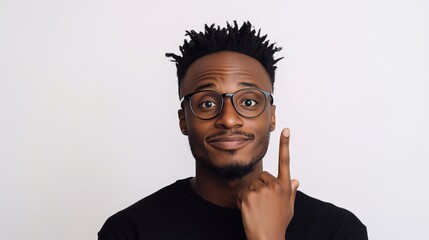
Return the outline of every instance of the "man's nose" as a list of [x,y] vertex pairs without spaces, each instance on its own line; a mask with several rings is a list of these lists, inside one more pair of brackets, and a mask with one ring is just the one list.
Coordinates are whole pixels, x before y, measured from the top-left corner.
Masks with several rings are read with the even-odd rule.
[[242,116],[238,114],[236,110],[233,105],[232,98],[230,97],[225,97],[224,100],[223,104],[223,108],[219,115],[216,119],[216,126],[223,128],[230,129],[243,126],[243,123]]

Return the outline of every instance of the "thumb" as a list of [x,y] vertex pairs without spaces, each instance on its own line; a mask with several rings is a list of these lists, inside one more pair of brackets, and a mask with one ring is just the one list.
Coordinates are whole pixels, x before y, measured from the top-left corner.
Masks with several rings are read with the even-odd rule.
[[291,186],[292,190],[291,195],[291,200],[292,206],[294,206],[296,197],[296,194],[300,184],[298,180],[294,179],[292,180],[291,181]]

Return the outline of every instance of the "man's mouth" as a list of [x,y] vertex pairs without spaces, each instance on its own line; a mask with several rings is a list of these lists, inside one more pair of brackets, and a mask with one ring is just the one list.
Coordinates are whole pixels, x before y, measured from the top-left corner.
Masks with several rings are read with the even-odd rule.
[[243,147],[244,146],[248,143],[253,140],[253,135],[245,134],[241,133],[239,134],[219,134],[207,138],[207,143],[213,147],[222,150],[236,150]]

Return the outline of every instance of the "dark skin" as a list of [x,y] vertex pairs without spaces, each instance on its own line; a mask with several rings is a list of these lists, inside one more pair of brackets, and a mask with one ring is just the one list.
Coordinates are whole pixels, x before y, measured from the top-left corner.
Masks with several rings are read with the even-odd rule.
[[[196,175],[191,181],[192,189],[203,198],[212,203],[220,206],[240,209],[242,214],[244,229],[248,239],[285,239],[286,229],[292,217],[296,193],[299,183],[295,180],[291,180],[289,166],[289,129],[283,129],[280,139],[279,160],[279,169],[277,178],[264,170],[261,159],[265,155],[268,145],[269,135],[275,128],[275,106],[268,103],[264,111],[260,116],[253,118],[248,118],[241,116],[235,111],[230,98],[225,98],[224,108],[218,117],[208,120],[202,120],[195,117],[189,108],[189,104],[185,103],[183,109],[179,110],[179,122],[182,133],[189,136],[191,149],[196,160]],[[208,55],[198,59],[189,67],[187,72],[182,80],[179,92],[180,97],[193,92],[204,89],[216,91],[220,93],[232,93],[244,88],[255,87],[272,92],[272,85],[268,74],[261,64],[255,59],[243,54],[225,51]],[[208,169],[207,165],[220,167],[236,165],[254,165],[251,172],[241,178],[227,179],[215,175]],[[219,133],[225,133],[213,141],[212,136]],[[237,134],[238,131],[246,135]]]

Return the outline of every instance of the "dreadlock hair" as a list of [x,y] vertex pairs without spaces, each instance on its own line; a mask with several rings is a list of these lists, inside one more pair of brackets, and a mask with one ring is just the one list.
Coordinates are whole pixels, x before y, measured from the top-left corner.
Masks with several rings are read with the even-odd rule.
[[275,46],[275,43],[270,44],[268,39],[266,41],[267,35],[261,36],[260,33],[260,28],[256,34],[256,31],[249,21],[243,23],[243,25],[239,28],[235,20],[232,27],[227,21],[227,26],[223,28],[217,27],[213,24],[209,26],[206,23],[204,32],[197,33],[195,30],[187,31],[185,35],[191,37],[188,42],[185,38],[183,46],[179,47],[182,57],[173,53],[165,53],[166,57],[173,58],[171,61],[176,63],[179,88],[184,76],[190,65],[199,58],[209,54],[224,51],[232,51],[244,54],[254,58],[259,61],[268,73],[272,84],[274,84],[274,77],[276,68],[275,64],[284,57],[274,59],[274,53],[278,52],[283,48]]

